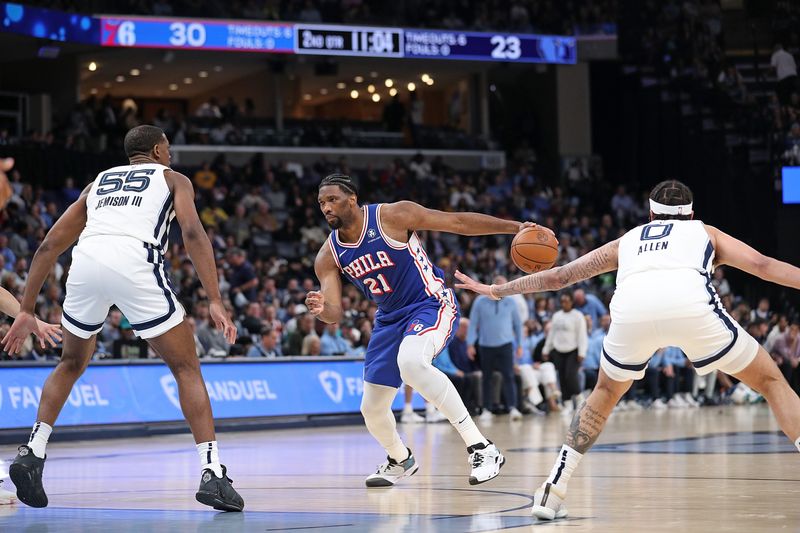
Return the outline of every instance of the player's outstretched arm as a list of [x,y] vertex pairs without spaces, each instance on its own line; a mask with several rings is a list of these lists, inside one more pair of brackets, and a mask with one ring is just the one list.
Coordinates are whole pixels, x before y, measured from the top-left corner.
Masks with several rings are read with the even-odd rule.
[[311,314],[323,322],[328,323],[336,323],[341,321],[343,314],[341,306],[342,285],[340,273],[327,240],[322,246],[315,260],[315,272],[320,282],[321,291],[312,291],[308,293],[305,302]]
[[381,221],[384,226],[395,228],[401,228],[405,231],[425,230],[438,231],[470,236],[501,234],[517,234],[522,228],[536,226],[533,222],[521,222],[502,219],[484,214],[468,212],[447,212],[426,208],[414,202],[408,201],[402,201],[384,205],[381,210]]
[[[50,344],[50,346],[55,347],[61,341],[62,337],[60,325],[46,323],[36,318],[40,335],[39,342],[42,349],[46,348],[46,343]],[[0,287],[0,312],[15,319],[20,312],[20,303],[9,291],[4,288]]]
[[762,254],[745,243],[712,226],[706,225],[706,229],[711,237],[715,250],[715,261],[717,265],[728,265],[742,270],[765,280],[796,289],[800,289],[800,268],[787,263]]
[[171,187],[176,217],[181,228],[184,245],[197,273],[199,279],[209,298],[209,310],[216,327],[222,331],[227,341],[234,344],[236,338],[236,328],[228,318],[223,305],[219,288],[216,265],[212,247],[197,213],[194,201],[194,191],[190,181],[186,176],[173,171],[164,173]]
[[616,270],[618,266],[618,251],[619,243],[616,239],[563,266],[525,276],[501,285],[490,285],[481,284],[459,271],[455,272],[455,276],[460,282],[454,287],[466,289],[496,299],[513,294],[522,294],[558,290],[578,282],[600,274]]

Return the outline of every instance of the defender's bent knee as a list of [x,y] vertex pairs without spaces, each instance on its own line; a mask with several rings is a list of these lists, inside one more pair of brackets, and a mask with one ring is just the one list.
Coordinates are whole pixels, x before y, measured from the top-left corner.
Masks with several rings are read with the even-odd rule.
[[402,342],[398,351],[397,361],[401,377],[404,382],[413,386],[416,379],[420,374],[428,371],[432,368],[431,361],[434,355],[434,347],[431,340],[425,337],[407,336]]
[[61,359],[58,364],[58,368],[63,372],[72,376],[76,379],[82,375],[86,368],[87,363],[75,357],[67,357]]

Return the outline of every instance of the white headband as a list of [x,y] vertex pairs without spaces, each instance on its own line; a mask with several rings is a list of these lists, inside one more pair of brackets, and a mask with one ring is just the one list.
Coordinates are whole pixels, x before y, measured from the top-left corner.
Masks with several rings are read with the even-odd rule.
[[683,205],[675,205],[673,206],[662,204],[650,199],[649,201],[650,205],[650,209],[654,214],[675,215],[687,215],[692,213],[693,204],[691,203]]

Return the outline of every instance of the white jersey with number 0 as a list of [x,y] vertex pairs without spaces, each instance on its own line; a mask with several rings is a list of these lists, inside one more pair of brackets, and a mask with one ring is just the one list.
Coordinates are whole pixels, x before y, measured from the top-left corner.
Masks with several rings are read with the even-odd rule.
[[86,226],[80,237],[79,245],[89,238],[99,236],[129,236],[146,243],[163,252],[166,247],[170,224],[175,216],[171,194],[164,175],[168,167],[158,164],[138,164],[113,167],[99,174],[92,185],[87,198],[87,221]]
[[[661,220],[637,227],[628,232],[619,240],[617,286],[611,305],[612,320],[630,322],[651,319],[654,315],[664,318],[687,316],[707,308],[710,298],[717,296],[710,292],[710,278],[714,257],[714,250],[703,223],[698,220]],[[698,307],[694,303],[705,304]]]

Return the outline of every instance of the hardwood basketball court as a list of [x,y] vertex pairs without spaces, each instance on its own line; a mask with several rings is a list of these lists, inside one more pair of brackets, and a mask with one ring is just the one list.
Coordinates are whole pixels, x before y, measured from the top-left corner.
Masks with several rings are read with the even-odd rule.
[[[189,434],[133,439],[50,443],[44,478],[51,502],[47,509],[31,509],[21,504],[0,507],[0,532],[48,533],[97,532],[263,532],[267,531],[394,532],[455,532],[528,531],[532,528],[565,531],[636,531],[715,532],[800,531],[800,458],[791,443],[779,431],[765,405],[752,406],[614,413],[604,434],[573,475],[568,489],[569,519],[553,522],[538,522],[530,516],[531,496],[551,467],[569,419],[558,415],[512,422],[503,416],[481,426],[508,457],[500,478],[474,488],[467,483],[466,450],[449,424],[399,426],[422,466],[417,474],[394,488],[366,490],[363,479],[383,460],[383,453],[363,426],[333,427],[220,434],[221,457],[247,505],[244,514],[225,514],[207,510],[193,500],[200,473],[196,454]],[[3,477],[16,450],[11,446],[3,446]],[[2,487],[14,490],[7,478]]]

